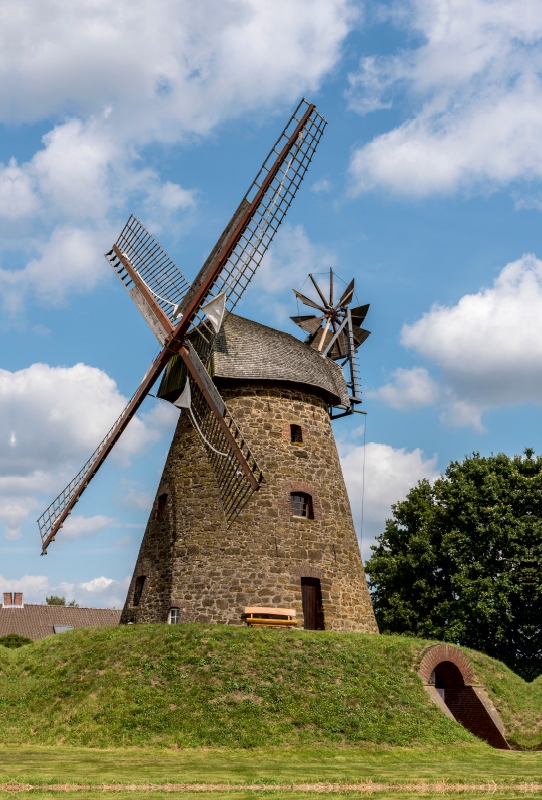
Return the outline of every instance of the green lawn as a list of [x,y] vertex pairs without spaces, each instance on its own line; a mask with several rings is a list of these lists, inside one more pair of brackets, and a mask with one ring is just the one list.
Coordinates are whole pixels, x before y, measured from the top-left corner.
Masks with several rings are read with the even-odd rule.
[[272,748],[249,750],[233,750],[206,748],[185,750],[105,749],[4,745],[0,747],[0,783],[10,780],[35,784],[62,782],[82,784],[116,783],[223,783],[234,784],[263,783],[270,784],[318,782],[352,783],[370,780],[388,783],[407,783],[415,781],[461,783],[485,783],[490,782],[516,784],[524,781],[542,783],[542,752],[497,751],[481,743],[443,747],[386,748],[370,746],[360,747],[335,746]]

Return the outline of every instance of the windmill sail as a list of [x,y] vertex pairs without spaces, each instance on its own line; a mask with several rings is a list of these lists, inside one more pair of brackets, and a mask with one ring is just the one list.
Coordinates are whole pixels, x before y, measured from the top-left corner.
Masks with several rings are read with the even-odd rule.
[[131,215],[112,250],[105,256],[139,307],[138,302],[133,294],[135,285],[132,277],[126,270],[122,262],[124,256],[150,293],[162,312],[174,326],[175,311],[190,289],[190,284],[180,270],[159,244],[135,217]]
[[46,553],[48,546],[77,502],[79,498],[126,428],[162,371],[168,357],[167,352],[163,351],[151,365],[138,389],[115,423],[83,467],[75,477],[38,519],[38,523],[42,544],[42,554]]
[[[201,310],[191,314],[190,309],[196,297],[206,291],[216,296],[222,292],[226,293],[226,311],[232,311],[248,286],[296,194],[313,156],[327,123],[314,106],[303,99],[296,109],[267,157],[250,187],[194,281],[178,311],[190,316],[192,340],[202,361],[206,364],[211,354],[216,332]],[[175,358],[169,363],[157,395],[169,399],[179,395],[184,386],[185,371]]]
[[[226,293],[226,310],[232,311],[243,295],[293,200],[310,163],[327,123],[314,106],[303,99],[294,112],[263,164],[213,251],[203,266],[182,303],[180,311],[190,313],[191,305],[206,284],[215,296],[222,292]],[[201,312],[191,316],[193,325],[199,327],[206,324]],[[210,330],[210,346],[214,337]]]
[[243,507],[254,491],[258,489],[263,479],[263,475],[245,440],[200,359],[189,341],[181,350],[181,355],[187,366],[190,374],[182,394],[175,404],[190,413],[193,424],[204,444],[218,487],[227,523],[231,523]]
[[[220,427],[199,387],[190,378],[190,383],[192,394],[192,412],[197,423],[196,427],[204,443],[209,461],[217,484],[223,507],[226,523],[231,524],[246,504],[255,490],[241,469],[235,453]],[[254,459],[232,417],[226,409],[228,423],[231,427],[232,432],[245,452],[249,463],[253,466],[259,482],[264,479]]]
[[[43,554],[84,490],[116,442],[166,364],[179,353],[190,373],[191,409],[198,430],[209,449],[209,457],[222,497],[227,520],[231,521],[262,480],[261,472],[215,387],[211,390],[200,372],[211,354],[217,326],[217,305],[221,305],[221,313],[232,310],[250,282],[294,197],[307,169],[327,123],[311,103],[302,100],[286,126],[192,286],[157,242],[135,217],[131,216],[113,248],[106,256],[163,347],[140,387],[119,419],[77,476],[39,519]],[[197,331],[199,341],[195,343],[200,358],[185,358],[194,348],[185,343],[187,334],[191,339]],[[213,307],[213,314],[206,316],[204,305]],[[178,370],[185,382],[187,370]]]

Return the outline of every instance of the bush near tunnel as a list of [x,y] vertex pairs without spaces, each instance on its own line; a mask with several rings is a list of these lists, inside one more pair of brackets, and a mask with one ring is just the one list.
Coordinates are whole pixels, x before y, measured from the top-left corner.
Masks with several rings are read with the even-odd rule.
[[475,453],[460,462],[452,462],[444,475],[432,485],[425,479],[409,492],[406,500],[393,506],[393,515],[366,565],[370,577],[374,609],[381,632],[420,636],[470,647],[498,659],[527,680],[532,680],[542,672],[542,457],[535,457],[532,449],[525,449],[525,458],[501,454],[484,458]]

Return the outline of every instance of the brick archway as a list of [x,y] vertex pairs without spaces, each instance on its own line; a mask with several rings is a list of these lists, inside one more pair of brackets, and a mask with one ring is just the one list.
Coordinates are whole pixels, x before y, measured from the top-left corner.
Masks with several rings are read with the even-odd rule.
[[425,684],[429,684],[431,676],[437,665],[443,662],[449,662],[455,665],[459,670],[466,686],[475,683],[474,671],[469,661],[459,648],[448,644],[440,644],[428,647],[423,653],[421,662],[418,671],[419,675]]
[[472,665],[460,649],[452,645],[442,644],[428,647],[423,653],[418,672],[431,699],[451,718],[459,722],[474,735],[484,740],[493,747],[499,749],[510,749],[505,737],[505,729],[498,713],[482,686],[476,684],[476,679]]

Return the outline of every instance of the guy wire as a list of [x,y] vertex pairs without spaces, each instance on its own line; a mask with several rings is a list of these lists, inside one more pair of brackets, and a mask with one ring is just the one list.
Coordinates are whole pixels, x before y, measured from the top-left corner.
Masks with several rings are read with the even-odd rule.
[[366,415],[364,422],[363,445],[363,453],[362,476],[362,489],[361,512],[360,539],[360,555],[362,550],[363,534],[364,510],[364,501],[365,479],[365,470],[366,448],[366,437],[367,417]]

